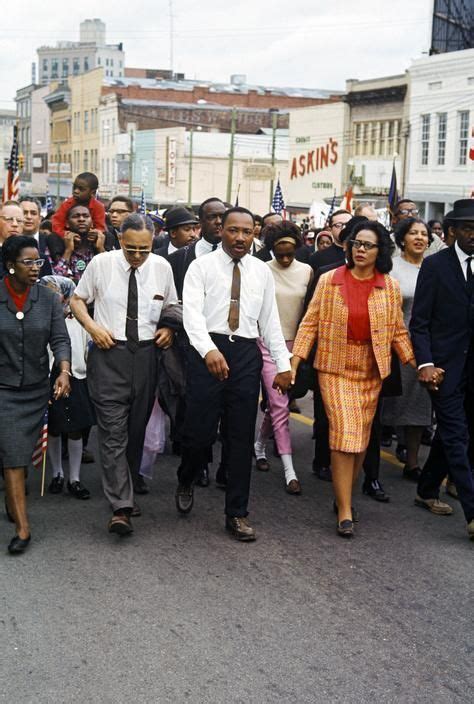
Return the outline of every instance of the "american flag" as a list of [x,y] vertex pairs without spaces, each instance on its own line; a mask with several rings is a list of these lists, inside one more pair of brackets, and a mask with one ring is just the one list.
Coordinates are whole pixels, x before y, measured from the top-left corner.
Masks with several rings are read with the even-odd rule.
[[3,191],[3,201],[18,199],[20,187],[19,166],[18,128],[14,125],[13,130],[13,142],[7,168],[6,182]]
[[146,203],[144,189],[142,188],[140,205],[139,206],[138,212],[143,215],[145,216],[146,214]]
[[284,201],[280,183],[280,179],[278,177],[277,183],[273,197],[272,202],[272,208],[274,212],[281,215],[285,208],[285,203]]
[[326,223],[328,223],[329,219],[332,215],[335,210],[336,204],[336,191],[335,189],[333,196],[329,211],[328,212],[326,219]]
[[48,440],[48,410],[46,410],[43,418],[43,422],[37,442],[32,455],[32,463],[35,468],[39,468],[42,464],[43,458],[47,450]]
[[47,213],[52,210],[54,209],[53,202],[48,189],[46,192],[46,199],[45,204]]
[[397,187],[397,178],[395,166],[395,160],[393,163],[392,173],[389,191],[388,198],[388,210],[392,216],[395,212],[396,208],[399,198]]

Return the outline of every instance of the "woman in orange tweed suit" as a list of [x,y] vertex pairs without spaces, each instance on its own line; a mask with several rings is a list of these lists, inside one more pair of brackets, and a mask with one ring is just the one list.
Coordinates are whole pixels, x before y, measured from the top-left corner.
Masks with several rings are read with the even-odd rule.
[[317,340],[317,349],[314,365],[317,370],[323,400],[329,421],[332,475],[336,510],[338,514],[337,532],[344,537],[353,537],[353,519],[351,503],[352,489],[362,465],[383,379],[391,373],[391,348],[395,350],[401,361],[415,366],[414,356],[408,333],[403,323],[402,300],[398,283],[387,274],[392,268],[390,236],[381,223],[367,222],[356,226],[347,245],[346,258],[347,264],[321,276],[313,298],[301,323],[294,343],[292,365],[294,377],[300,361],[308,358],[311,349]]

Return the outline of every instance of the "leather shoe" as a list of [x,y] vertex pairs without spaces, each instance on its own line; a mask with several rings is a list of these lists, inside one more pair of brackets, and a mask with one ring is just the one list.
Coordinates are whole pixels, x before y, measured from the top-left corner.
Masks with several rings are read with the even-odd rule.
[[76,498],[82,500],[86,500],[90,498],[90,494],[89,490],[78,481],[70,483],[69,481],[67,484],[67,488],[69,493]]
[[183,514],[188,514],[192,510],[193,506],[193,487],[179,484],[176,491],[175,498],[176,503],[176,507],[179,512]]
[[418,482],[420,478],[421,474],[421,468],[419,467],[409,468],[406,464],[403,469],[403,477],[411,481]]
[[26,539],[22,539],[17,535],[12,539],[8,546],[8,552],[11,554],[21,554],[25,551],[29,544],[31,539],[31,533]]
[[123,536],[131,534],[133,531],[133,527],[129,517],[124,512],[119,514],[114,514],[109,522],[108,527],[108,532],[113,533]]
[[133,487],[134,493],[141,495],[145,495],[149,493],[149,489],[142,476],[139,475],[134,478],[133,483]]
[[424,499],[417,494],[415,498],[414,502],[416,506],[422,507],[428,510],[432,513],[436,515],[451,515],[453,512],[453,508],[449,504],[442,502],[437,498]]
[[209,477],[209,472],[207,467],[206,467],[201,470],[201,471],[198,476],[195,483],[199,486],[202,487],[208,487],[210,482]]
[[266,472],[270,470],[270,465],[267,459],[265,458],[261,458],[256,460],[256,468],[260,471]]
[[140,517],[142,514],[141,510],[139,506],[135,501],[132,509],[131,512],[131,517]]
[[337,532],[341,537],[348,538],[352,538],[354,535],[354,529],[353,522],[347,519],[337,523]]
[[313,471],[316,476],[321,480],[325,481],[332,482],[332,475],[331,468],[329,467],[315,466],[313,464]]
[[233,537],[240,541],[244,541],[248,542],[256,540],[256,536],[255,529],[251,527],[247,518],[245,517],[234,517],[226,516],[225,529],[231,533]]
[[367,495],[377,501],[382,502],[388,502],[390,499],[390,495],[386,494],[384,489],[380,482],[376,479],[369,483],[364,482],[362,488],[363,494]]
[[61,494],[63,490],[64,484],[64,477],[59,474],[56,474],[51,481],[48,488],[49,493],[54,494]]
[[301,487],[300,483],[297,479],[293,479],[291,480],[286,485],[286,492],[293,495],[300,495],[301,493]]

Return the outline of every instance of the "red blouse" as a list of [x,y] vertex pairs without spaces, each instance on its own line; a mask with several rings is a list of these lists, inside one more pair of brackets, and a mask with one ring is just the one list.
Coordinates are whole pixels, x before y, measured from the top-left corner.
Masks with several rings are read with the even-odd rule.
[[375,283],[375,276],[365,280],[356,279],[347,267],[345,274],[345,284],[347,292],[349,316],[348,317],[348,340],[359,342],[370,342],[371,338],[370,323],[368,307],[368,299],[373,287]]
[[9,280],[8,275],[4,278],[6,289],[7,287],[8,292],[14,303],[18,311],[22,311],[30,290],[29,286],[24,293],[18,294],[13,288]]

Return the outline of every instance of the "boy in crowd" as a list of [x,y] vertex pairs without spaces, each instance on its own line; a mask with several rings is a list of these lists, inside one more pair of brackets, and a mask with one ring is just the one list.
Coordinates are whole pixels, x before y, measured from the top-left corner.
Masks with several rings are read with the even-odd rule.
[[92,228],[102,232],[106,232],[105,209],[102,203],[97,200],[95,196],[99,186],[97,176],[89,172],[83,172],[77,176],[73,184],[72,196],[64,201],[60,206],[52,218],[52,224],[53,232],[63,237],[65,232],[66,227],[67,215],[71,208],[76,205],[86,206],[88,208],[92,218]]

